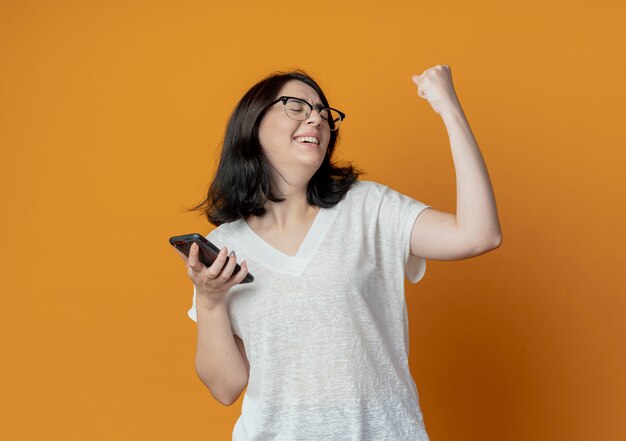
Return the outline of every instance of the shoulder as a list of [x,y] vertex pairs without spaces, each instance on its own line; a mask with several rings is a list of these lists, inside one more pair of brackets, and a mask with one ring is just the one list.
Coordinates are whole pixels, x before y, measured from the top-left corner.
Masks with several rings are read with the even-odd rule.
[[394,192],[391,188],[383,184],[374,181],[360,180],[353,184],[347,194],[347,202],[351,204],[366,203],[379,203],[384,196],[390,192]]
[[348,195],[353,196],[364,196],[370,194],[382,194],[390,188],[380,183],[374,181],[360,180],[354,183],[349,190]]
[[364,180],[360,180],[353,183],[343,199],[338,204],[343,212],[350,216],[362,210],[369,212],[377,212],[383,204],[388,200],[393,191],[387,186],[377,182]]
[[385,218],[392,217],[397,215],[413,217],[413,214],[425,208],[430,206],[411,196],[403,193],[387,185],[372,181],[359,181],[349,202],[351,210],[360,205],[370,211],[375,209],[379,216]]
[[239,220],[221,224],[209,232],[205,237],[210,241],[219,246],[223,246],[224,242],[227,242],[228,237],[232,234],[233,226],[238,224],[244,220],[240,219]]

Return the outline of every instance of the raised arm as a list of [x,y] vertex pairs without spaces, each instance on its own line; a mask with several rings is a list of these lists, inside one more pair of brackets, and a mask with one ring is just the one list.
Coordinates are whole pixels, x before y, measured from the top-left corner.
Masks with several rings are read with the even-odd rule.
[[449,136],[456,176],[457,202],[456,215],[431,208],[426,209],[416,218],[411,236],[411,254],[435,260],[459,260],[482,254],[500,246],[502,238],[494,195],[485,163],[454,89],[449,66],[445,65],[437,65],[412,78],[417,85],[419,96],[429,101],[435,112],[441,115]]

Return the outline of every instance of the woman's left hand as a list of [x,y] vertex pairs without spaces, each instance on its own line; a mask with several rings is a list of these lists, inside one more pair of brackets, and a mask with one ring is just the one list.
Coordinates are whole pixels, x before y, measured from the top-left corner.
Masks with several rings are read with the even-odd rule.
[[413,82],[418,86],[418,96],[427,100],[431,105],[434,111],[439,114],[460,105],[458,98],[453,85],[450,68],[448,65],[437,65],[426,70],[421,75],[412,75]]

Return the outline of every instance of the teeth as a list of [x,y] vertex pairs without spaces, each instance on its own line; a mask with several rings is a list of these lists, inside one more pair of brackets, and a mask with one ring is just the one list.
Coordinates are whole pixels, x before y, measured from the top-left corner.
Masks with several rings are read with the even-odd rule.
[[308,142],[312,143],[319,144],[319,140],[317,138],[313,137],[295,137],[294,139],[299,142]]

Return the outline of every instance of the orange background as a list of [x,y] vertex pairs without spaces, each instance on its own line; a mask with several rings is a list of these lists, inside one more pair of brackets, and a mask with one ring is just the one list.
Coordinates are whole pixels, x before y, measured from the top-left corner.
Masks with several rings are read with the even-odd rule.
[[166,240],[172,235],[193,232],[207,234],[211,227],[203,217],[180,210],[201,200],[211,178],[228,116],[245,91],[269,72],[301,67],[318,80],[333,105],[347,113],[338,153],[367,171],[366,179],[379,181],[445,212],[456,211],[455,175],[445,126],[426,101],[418,97],[411,76],[437,64],[449,64],[457,93],[485,159],[495,191],[503,234],[503,246],[487,255],[460,261],[429,261],[425,279],[407,290],[410,324],[411,365],[431,440],[626,440],[626,336],[624,264],[625,114],[624,2],[523,1],[353,2],[330,1],[302,2],[101,1],[9,2],[0,2],[1,273],[0,278],[0,439],[117,440],[229,439],[242,402],[226,408],[213,399],[194,372],[196,326],[186,315],[193,291],[183,264]]

